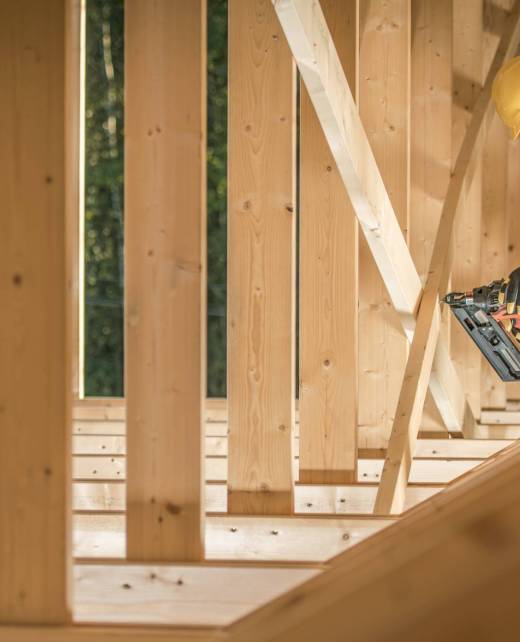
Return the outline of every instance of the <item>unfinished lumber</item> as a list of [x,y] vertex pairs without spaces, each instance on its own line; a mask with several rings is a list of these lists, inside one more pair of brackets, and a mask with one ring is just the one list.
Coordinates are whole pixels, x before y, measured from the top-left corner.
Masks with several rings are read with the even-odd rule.
[[65,626],[0,626],[0,638],[14,642],[140,642],[144,639],[151,642],[218,642],[222,640],[222,632],[220,627],[168,627],[151,625],[147,626],[133,624],[129,626],[85,625],[80,624]]
[[[1,101],[0,190],[3,196],[0,224],[0,294],[2,312],[0,316],[0,506],[0,623],[47,624],[64,623],[69,620],[70,525],[69,521],[71,380],[70,301],[66,289],[67,270],[66,237],[67,226],[65,177],[73,168],[65,168],[66,135],[72,135],[70,119],[65,126],[65,73],[66,56],[75,61],[80,30],[72,30],[73,18],[68,14],[64,0],[0,2],[0,39],[3,63],[0,67]],[[66,26],[71,28],[65,49]],[[74,72],[68,67],[68,82]]]
[[[520,211],[520,182],[518,178],[520,175],[520,147],[513,141],[509,141],[508,146],[508,178],[506,207],[507,227],[507,248],[506,271],[507,276],[513,270],[520,266],[520,217],[518,214]],[[507,400],[516,401],[520,400],[520,385],[516,383],[506,383],[506,392]]]
[[66,66],[66,90],[67,98],[65,106],[66,140],[65,154],[66,226],[67,270],[67,291],[69,299],[70,315],[72,392],[75,400],[84,397],[84,187],[85,169],[84,165],[85,97],[85,58],[86,54],[85,39],[85,3],[80,0],[66,0],[66,45],[67,49]]
[[264,0],[231,0],[229,4],[228,140],[228,329],[229,511],[236,513],[266,513],[289,514],[292,510],[292,433],[294,421],[295,371],[295,67],[272,6]]
[[136,560],[185,561],[203,557],[203,513],[202,502],[203,456],[203,402],[205,398],[205,233],[205,209],[206,11],[205,0],[128,0],[125,10],[125,205],[125,295],[126,337],[125,380],[127,404],[128,496],[128,559]]
[[[483,149],[482,168],[482,223],[481,268],[480,280],[484,284],[509,275],[507,249],[508,242],[507,203],[508,179],[508,144],[510,136],[509,131],[500,120],[496,119],[493,123]],[[497,0],[493,3],[486,2],[484,6],[484,34],[483,55],[484,72],[486,71],[498,45],[498,35],[502,29],[504,20],[513,5],[513,0]],[[506,383],[501,381],[486,360],[482,358],[481,381],[481,407],[503,409],[506,405]],[[516,176],[513,180],[517,182]]]
[[[415,325],[414,317],[421,292],[421,283],[391,204],[339,60],[321,9],[318,0],[273,0],[275,8],[323,129],[362,230],[377,264],[394,307],[399,313],[401,322],[410,341]],[[459,412],[458,408],[464,408],[463,393],[456,376],[448,375],[452,382],[450,386],[445,385],[446,374],[442,368],[446,361],[442,361],[439,370],[435,369],[431,378],[432,393],[446,425],[450,431],[461,431],[464,421],[464,412]],[[455,408],[453,398],[463,399]]]
[[[410,163],[410,56],[411,0],[373,0],[361,5],[360,22],[360,73],[359,106],[360,117],[404,239],[408,242],[409,234]],[[359,324],[362,329],[359,342],[359,424],[365,426],[379,426],[385,436],[390,434],[407,354],[408,343],[400,327],[399,318],[392,306],[380,273],[365,239],[361,238],[360,246],[359,295]]]
[[461,200],[461,196],[470,186],[470,168],[480,149],[484,137],[495,114],[491,100],[491,86],[498,69],[515,54],[520,40],[520,3],[516,4],[513,12],[506,18],[503,34],[484,86],[474,108],[472,118],[465,135],[450,181],[437,233],[428,275],[417,319],[417,326],[406,368],[395,421],[393,426],[375,508],[378,514],[397,513],[402,511],[405,490],[412,462],[411,454],[415,446],[436,344],[439,336],[440,318],[438,305],[439,295],[445,291],[452,263],[451,241],[454,219]]
[[[454,0],[453,5],[453,161],[457,159],[476,101],[480,94],[483,78],[483,0]],[[454,259],[453,263],[450,289],[454,291],[467,291],[481,284],[480,255],[481,249],[482,199],[482,158],[480,153],[475,161],[474,176],[467,191],[463,193],[453,232]],[[459,373],[467,398],[475,417],[479,418],[481,405],[481,353],[468,338],[467,334],[457,321],[451,324],[451,355]]]
[[[345,626],[348,621],[349,636],[359,642],[397,642],[404,639],[435,642],[441,639],[453,642],[463,639],[485,642],[496,634],[498,639],[516,639],[518,603],[515,589],[520,568],[520,444],[501,454],[489,465],[473,472],[436,497],[410,512],[396,523],[330,562],[334,567],[238,622],[230,630],[230,642],[267,640],[285,642],[310,642],[318,639],[326,626],[328,642],[342,642],[345,638]],[[458,573],[453,569],[465,569]]]
[[[409,245],[411,253],[422,284],[425,283],[434,240],[451,171],[452,69],[452,0],[413,0],[412,8],[411,93],[411,171]],[[427,395],[423,416],[423,425],[442,428],[442,419],[434,405],[431,395]],[[443,325],[443,336],[449,338],[449,325],[450,317],[446,314]],[[452,402],[459,405],[460,417],[464,412],[464,395]],[[445,345],[444,353],[448,359],[446,368],[450,368],[448,352]]]
[[[312,515],[301,516],[248,516],[208,515],[206,522],[206,562],[247,562],[287,564],[308,563],[322,563],[392,523],[392,518],[374,518],[370,516]],[[124,558],[124,546],[125,516],[116,514],[90,514],[74,515],[74,554],[76,558]]]
[[[300,89],[300,223],[299,316],[300,481],[307,483],[349,483],[356,479],[357,442],[358,262],[358,223],[349,200],[345,198],[344,186],[303,82]],[[358,85],[358,0],[322,0],[322,9],[332,36],[337,44],[338,55],[351,88]]]
[[[313,568],[248,568],[246,573],[243,566],[221,566],[209,567],[198,565],[171,566],[167,565],[126,565],[76,565],[75,570],[75,622],[93,624],[145,624],[187,626],[221,626],[228,625],[321,571]],[[128,600],[128,591],[131,591],[132,599]]]

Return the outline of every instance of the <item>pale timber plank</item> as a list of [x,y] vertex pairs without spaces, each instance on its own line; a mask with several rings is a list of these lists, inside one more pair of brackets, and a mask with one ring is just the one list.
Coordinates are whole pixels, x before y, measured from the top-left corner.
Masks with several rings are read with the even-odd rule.
[[[483,0],[453,0],[453,161],[457,158],[477,100],[480,94],[483,77]],[[465,291],[481,285],[480,255],[481,247],[482,189],[482,161],[480,153],[475,162],[474,176],[466,191],[462,194],[459,209],[453,230],[454,257],[452,270],[450,290]],[[451,325],[451,355],[456,366],[469,403],[475,416],[479,418],[481,405],[481,354],[458,322],[454,321]]]
[[85,0],[66,0],[66,45],[67,49],[66,66],[66,89],[67,99],[65,105],[66,138],[65,155],[66,233],[67,263],[67,287],[70,310],[71,360],[72,393],[75,400],[84,396],[84,212],[85,168],[84,164],[85,152],[85,58],[86,54],[85,39]]
[[[0,191],[2,195],[2,211],[0,217],[0,344],[1,348],[0,369],[0,615],[1,623],[40,624],[63,623],[69,619],[70,532],[68,515],[69,495],[71,368],[70,298],[67,292],[65,157],[65,133],[71,134],[71,122],[65,123],[66,86],[65,81],[65,59],[69,54],[73,65],[80,32],[72,29],[74,21],[63,0],[0,2],[0,85],[2,92],[0,103]],[[65,33],[69,25],[71,30],[65,46]],[[67,67],[68,81],[74,73]]]
[[[489,439],[473,439],[469,440],[451,439],[423,439],[419,438],[414,453],[414,457],[463,459],[474,458],[486,458],[498,450],[510,444],[509,440],[504,441]],[[74,455],[100,455],[109,456],[125,454],[125,447],[124,438],[119,436],[73,436],[72,450]],[[205,453],[207,457],[227,457],[228,451],[228,441],[226,436],[218,437],[208,436],[205,440]],[[366,454],[362,459],[376,458],[379,453],[384,451],[380,449],[365,449]],[[297,457],[299,453],[301,467],[300,439],[294,438],[293,451]],[[302,478],[300,469],[300,483],[307,483]]]
[[[407,514],[396,523],[332,561],[334,568],[299,587],[234,625],[230,632],[230,642],[270,640],[274,642],[310,642],[320,638],[326,626],[328,642],[343,642],[347,623],[350,637],[358,642],[396,642],[404,640],[423,640],[427,642],[468,640],[515,639],[518,620],[518,598],[516,590],[520,565],[520,445],[500,455],[491,463],[456,483],[445,492]],[[401,592],[405,586],[406,600]]]
[[[300,249],[299,294],[300,318],[299,344],[300,406],[300,480],[315,483],[326,482],[347,483],[354,480],[356,475],[357,446],[358,274],[358,224],[349,200],[345,198],[344,186],[305,87],[301,81],[300,128]],[[358,0],[322,0],[322,7],[332,36],[337,44],[338,55],[351,87],[357,87],[358,65]]]
[[[371,519],[363,517],[300,516],[296,517],[256,516],[223,516],[208,516],[206,523],[205,544],[206,560],[285,562],[324,562],[392,523],[392,519]],[[99,557],[122,558],[125,554],[125,519],[123,515],[89,515],[83,514],[74,516],[74,556],[80,558]]]
[[504,32],[483,89],[473,111],[473,115],[457,159],[444,204],[423,296],[417,319],[417,326],[406,368],[398,406],[396,420],[393,427],[375,509],[378,514],[400,513],[403,507],[404,493],[412,462],[411,458],[417,438],[427,385],[431,370],[435,346],[439,335],[440,323],[438,305],[439,294],[446,286],[452,262],[451,243],[453,223],[463,192],[468,188],[470,165],[479,152],[480,144],[495,114],[490,98],[492,83],[498,69],[516,52],[520,39],[520,2],[506,20]]
[[[377,489],[376,485],[364,484],[340,486],[310,486],[296,485],[295,490],[295,513],[304,514],[370,514],[373,510]],[[114,482],[87,482],[73,482],[73,507],[75,511],[90,512],[125,512],[125,484]],[[227,511],[227,497],[226,484],[206,484],[205,508],[209,512],[223,513]],[[405,508],[409,508],[439,492],[445,486],[429,484],[427,485],[409,485],[406,492]]]
[[[360,71],[359,112],[371,147],[399,225],[405,240],[409,238],[410,140],[410,58],[411,0],[373,0],[361,4],[360,21]],[[397,314],[392,306],[370,249],[363,237],[360,244],[359,297],[359,323],[361,330],[359,340],[359,421],[361,425],[380,426],[384,434],[389,435],[392,427],[403,372],[406,362],[408,343],[402,332]]]
[[[103,482],[127,479],[125,457],[117,456],[75,456],[73,460],[73,478],[77,481],[83,481],[90,480]],[[414,460],[409,481],[420,483],[446,483],[475,465],[479,461],[456,459],[452,460],[432,459],[428,460]],[[224,457],[207,457],[205,464],[206,482],[226,482],[228,475],[228,460]],[[361,459],[358,463],[357,481],[362,482],[376,482],[380,479],[383,466],[383,459]],[[298,480],[298,459],[294,458],[292,464],[294,478]]]
[[12,627],[0,625],[0,639],[4,639],[10,642],[141,642],[145,641],[170,642],[218,642],[224,639],[224,635],[219,627],[205,627],[171,628],[152,625],[148,626],[106,626],[84,625],[54,626],[20,626]]
[[145,624],[187,626],[226,626],[320,572],[313,569],[254,568],[244,572],[244,568],[228,567],[149,565],[89,565],[75,567],[75,593],[74,620],[79,623],[114,624]]
[[[411,99],[411,162],[410,227],[409,242],[410,250],[422,284],[425,283],[435,236],[451,171],[452,65],[452,0],[413,0],[412,5]],[[442,428],[442,420],[431,399],[431,395],[427,395],[422,422],[435,428]],[[449,337],[450,313],[448,309],[443,320],[443,335]],[[464,395],[451,402],[458,407],[458,415],[463,416]],[[449,360],[448,350],[443,350]]]
[[203,403],[205,396],[205,242],[206,14],[206,0],[128,0],[125,10],[125,66],[126,102],[125,125],[125,219],[126,339],[125,380],[127,400],[128,464],[128,558],[170,561],[196,560],[203,556],[203,513],[201,501],[203,472]]
[[[520,147],[513,141],[509,141],[508,148],[508,173],[507,196],[506,209],[507,207],[507,266],[506,273],[508,274],[513,270],[520,266],[520,217],[518,214],[520,211],[520,182],[518,178],[520,175]],[[506,383],[506,393],[508,400],[514,400],[518,403],[520,399],[520,385],[516,383]]]
[[483,424],[490,424],[504,425],[512,424],[510,425],[520,424],[520,411],[505,411],[487,410],[487,409],[482,411],[482,415],[481,420]]
[[231,0],[229,4],[229,77],[228,100],[229,109],[228,174],[228,342],[229,483],[229,510],[238,513],[272,513],[289,514],[292,510],[292,432],[294,421],[295,373],[295,70],[293,61],[271,4],[262,0]]
[[[508,243],[507,204],[508,180],[508,147],[509,131],[500,120],[496,119],[492,125],[483,150],[482,200],[481,282],[486,283],[508,275],[508,264],[507,247]],[[484,72],[486,72],[497,47],[505,16],[512,8],[513,0],[496,0],[484,3]],[[506,383],[501,381],[486,360],[482,359],[481,382],[481,407],[503,409],[506,405]]]
[[[421,283],[397,220],[373,155],[319,4],[316,0],[272,0],[334,157],[357,217],[390,296],[394,308],[399,312],[402,324],[410,341],[415,325],[414,316],[421,292]],[[452,403],[453,396],[464,398],[460,385],[449,388],[444,384],[445,375],[442,360],[437,374],[436,367],[432,375],[432,393],[446,425],[451,431],[462,431],[464,417]],[[449,377],[458,383],[456,377]]]

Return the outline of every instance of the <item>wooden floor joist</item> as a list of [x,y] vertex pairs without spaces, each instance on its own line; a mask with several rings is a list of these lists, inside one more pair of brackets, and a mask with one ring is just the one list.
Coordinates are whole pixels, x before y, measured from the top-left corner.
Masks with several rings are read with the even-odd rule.
[[489,128],[495,114],[491,101],[491,86],[498,69],[515,54],[520,42],[520,2],[516,2],[514,10],[505,21],[505,28],[497,51],[481,94],[477,101],[449,183],[430,264],[430,268],[417,318],[417,326],[406,368],[398,406],[396,420],[393,427],[375,509],[378,514],[398,513],[402,510],[405,490],[412,463],[412,454],[416,441],[436,344],[439,336],[440,324],[438,305],[439,295],[445,290],[452,263],[451,241],[454,219],[463,194],[470,186],[470,166],[478,153],[484,136]]
[[229,426],[229,508],[234,513],[269,513],[290,514],[293,502],[292,452],[295,388],[295,121],[296,80],[294,64],[271,4],[263,0],[230,0],[228,34],[229,86],[228,95],[229,115],[228,174],[228,336],[227,343]]
[[205,206],[206,54],[206,0],[127,0],[125,7],[125,303],[126,331],[125,381],[127,401],[128,478],[128,555],[131,560],[193,561],[203,557],[203,514],[201,501],[203,472],[203,401],[205,397],[205,261],[206,210]]
[[70,526],[69,522],[71,373],[67,359],[72,347],[70,329],[70,303],[66,290],[67,281],[66,228],[65,147],[73,142],[64,136],[71,134],[70,121],[65,125],[65,59],[76,55],[79,32],[71,31],[65,48],[66,10],[64,0],[0,2],[0,48],[3,62],[0,66],[0,127],[2,143],[0,147],[0,191],[3,197],[0,225],[0,440],[0,623],[51,624],[68,622],[70,613]]
[[[415,316],[421,292],[421,283],[380,174],[319,4],[316,0],[272,0],[321,124],[366,240],[381,274],[393,305],[398,312],[407,336],[411,340],[415,326]],[[436,358],[437,367],[431,376],[431,390],[444,422],[450,431],[463,431],[465,408],[464,394],[450,360]]]
[[[300,468],[300,480],[310,483],[346,483],[356,480],[358,384],[357,380],[358,322],[358,225],[350,202],[345,198],[344,187],[304,84],[300,85],[300,262],[299,287],[300,328],[299,332]],[[338,54],[351,87],[357,87],[358,63],[358,0],[322,0],[322,6],[327,23],[338,46]]]

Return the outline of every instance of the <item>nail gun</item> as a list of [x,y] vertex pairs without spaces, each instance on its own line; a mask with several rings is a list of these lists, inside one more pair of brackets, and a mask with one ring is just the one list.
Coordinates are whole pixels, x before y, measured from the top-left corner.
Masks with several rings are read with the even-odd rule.
[[503,381],[520,381],[520,345],[508,329],[513,322],[520,326],[520,314],[507,314],[505,305],[500,302],[504,300],[505,280],[499,280],[485,286],[478,287],[468,292],[454,292],[447,294],[443,300],[450,308],[462,326]]

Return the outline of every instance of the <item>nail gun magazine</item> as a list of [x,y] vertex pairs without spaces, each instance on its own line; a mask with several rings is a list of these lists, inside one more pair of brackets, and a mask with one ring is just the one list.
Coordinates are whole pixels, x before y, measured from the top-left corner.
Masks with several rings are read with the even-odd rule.
[[478,287],[468,292],[451,292],[443,300],[451,309],[455,316],[496,372],[502,381],[520,381],[520,344],[511,331],[512,324],[520,325],[520,314],[507,314],[505,305],[499,301],[504,298],[500,296],[504,289],[504,280],[499,280],[485,286]]

